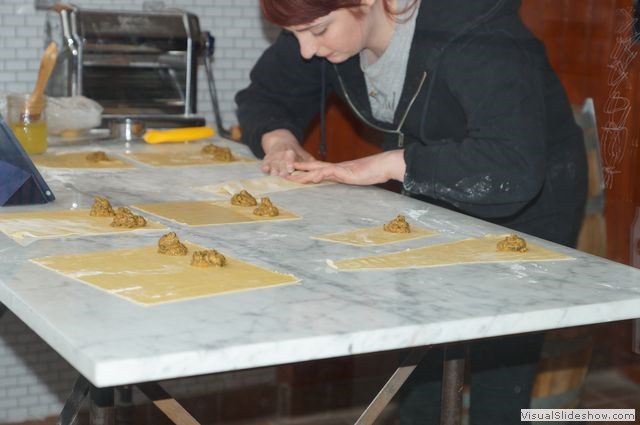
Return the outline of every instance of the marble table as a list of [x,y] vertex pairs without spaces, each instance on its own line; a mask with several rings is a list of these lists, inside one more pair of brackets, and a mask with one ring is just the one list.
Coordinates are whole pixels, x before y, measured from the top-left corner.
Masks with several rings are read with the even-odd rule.
[[[302,280],[299,284],[143,307],[70,279],[27,261],[31,258],[156,244],[158,233],[78,237],[37,241],[24,247],[0,234],[0,300],[97,388],[328,358],[445,343],[635,318],[640,316],[640,270],[529,237],[530,241],[575,257],[573,261],[465,265],[388,271],[339,272],[327,265],[327,259],[336,260],[459,240],[464,238],[507,232],[504,228],[377,188],[329,185],[274,193],[269,196],[276,203],[303,217],[297,221],[189,228],[159,220],[193,243],[216,247],[230,255],[273,270],[294,274]],[[155,168],[139,164],[130,169],[80,171],[45,169],[41,170],[58,199],[48,205],[2,208],[0,214],[22,210],[89,208],[94,194],[102,194],[118,205],[176,200],[218,199],[214,194],[198,191],[195,187],[261,175],[258,162],[228,165]],[[378,247],[362,248],[316,240],[311,236],[380,224],[400,213],[439,233],[434,237]],[[102,141],[92,145],[51,147],[50,152],[99,148],[111,153],[155,148],[141,143]],[[249,153],[244,146],[222,140],[236,152]]]

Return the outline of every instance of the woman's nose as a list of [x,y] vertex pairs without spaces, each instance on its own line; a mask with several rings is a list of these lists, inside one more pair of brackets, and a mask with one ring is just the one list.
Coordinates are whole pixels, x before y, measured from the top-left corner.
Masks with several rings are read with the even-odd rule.
[[300,53],[302,57],[306,59],[310,59],[316,54],[318,49],[317,47],[317,43],[315,39],[312,35],[301,35],[298,39],[300,47]]

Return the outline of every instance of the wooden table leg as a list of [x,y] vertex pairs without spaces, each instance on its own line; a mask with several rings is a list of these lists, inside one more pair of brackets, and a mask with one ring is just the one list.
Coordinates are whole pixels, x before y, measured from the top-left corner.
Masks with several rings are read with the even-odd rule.
[[442,388],[442,394],[441,425],[460,425],[462,414],[462,403],[466,350],[466,346],[462,345],[453,345],[445,347],[444,358]]

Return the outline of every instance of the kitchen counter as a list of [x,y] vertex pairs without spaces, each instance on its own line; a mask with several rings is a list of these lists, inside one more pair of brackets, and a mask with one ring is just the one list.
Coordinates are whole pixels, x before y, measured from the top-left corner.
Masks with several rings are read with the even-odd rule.
[[[301,216],[302,220],[188,228],[162,219],[156,220],[176,231],[181,238],[275,271],[294,274],[302,281],[298,284],[208,297],[144,307],[43,268],[27,260],[38,257],[154,245],[162,232],[43,239],[23,246],[0,234],[0,300],[96,387],[105,387],[435,344],[635,318],[640,316],[640,270],[526,236],[527,240],[576,258],[568,261],[479,264],[385,271],[339,272],[327,265],[328,261],[392,252],[491,234],[509,233],[507,229],[373,187],[357,187],[335,184],[273,193],[269,195],[274,203]],[[53,203],[38,206],[1,208],[0,214],[28,210],[90,208],[94,195],[106,196],[116,206],[175,200],[226,199],[196,187],[261,176],[259,162],[215,166],[153,167],[137,163],[133,169],[81,170],[43,169],[42,173],[58,199]],[[398,214],[439,233],[432,237],[382,246],[365,248],[315,240],[312,236],[383,224]],[[113,155],[130,150],[155,150],[155,146],[106,140],[90,146],[53,146],[49,152],[101,149]],[[244,146],[220,140],[235,151],[250,155]]]

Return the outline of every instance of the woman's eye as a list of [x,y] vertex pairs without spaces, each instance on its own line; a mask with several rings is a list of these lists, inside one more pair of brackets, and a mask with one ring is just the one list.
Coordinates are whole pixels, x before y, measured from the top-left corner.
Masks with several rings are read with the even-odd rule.
[[325,27],[320,30],[313,31],[312,34],[315,36],[319,36],[323,34],[327,31],[327,27]]

